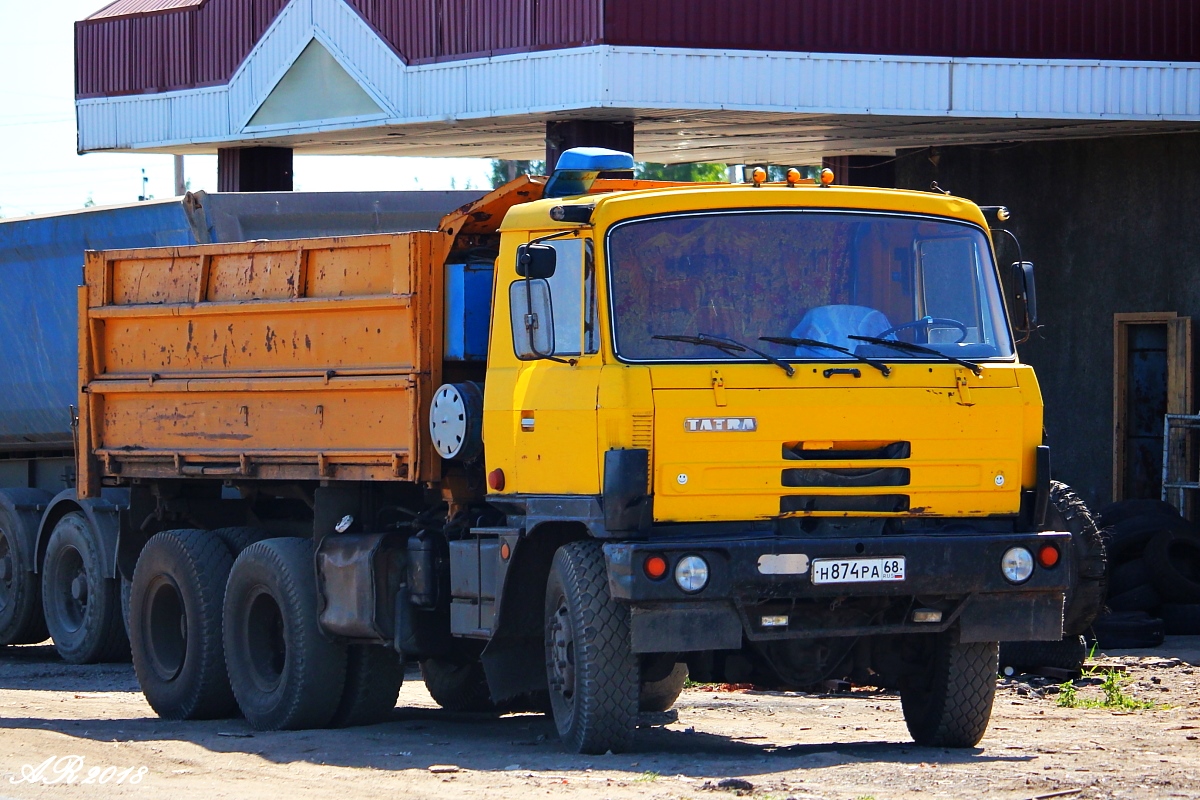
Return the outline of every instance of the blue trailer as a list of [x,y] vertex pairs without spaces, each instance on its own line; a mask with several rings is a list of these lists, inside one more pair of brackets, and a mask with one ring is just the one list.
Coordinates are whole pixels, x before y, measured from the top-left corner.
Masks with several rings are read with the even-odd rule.
[[[188,194],[180,198],[0,221],[0,645],[40,642],[50,636],[62,657],[76,664],[121,659],[128,655],[117,554],[118,511],[129,506],[126,490],[106,490],[103,500],[81,501],[75,496],[74,415],[77,402],[77,293],[85,251],[437,229],[443,215],[482,196],[478,191],[429,192]],[[57,534],[52,570],[43,569],[50,541]]]

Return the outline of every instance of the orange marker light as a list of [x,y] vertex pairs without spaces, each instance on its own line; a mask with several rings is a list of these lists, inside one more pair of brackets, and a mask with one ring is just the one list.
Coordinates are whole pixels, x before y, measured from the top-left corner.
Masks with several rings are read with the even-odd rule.
[[766,170],[761,167],[756,167],[752,173],[753,186],[758,187],[766,180],[767,176]]
[[795,168],[789,168],[786,175],[786,179],[788,187],[794,187],[801,179],[800,171]]
[[488,473],[487,481],[490,488],[494,491],[502,491],[505,487],[505,476],[502,470],[498,468]]
[[822,186],[829,186],[834,182],[835,178],[833,171],[827,168],[823,168],[820,173],[820,181]]
[[1048,568],[1055,566],[1060,561],[1060,555],[1058,549],[1051,545],[1044,545],[1038,552],[1038,561],[1043,567]]
[[643,566],[645,574],[651,579],[656,580],[663,578],[666,574],[668,570],[668,563],[664,557],[657,555],[653,555],[646,558]]
[[500,556],[503,561],[508,561],[511,555],[511,550],[510,545],[506,542],[502,542],[500,549]]

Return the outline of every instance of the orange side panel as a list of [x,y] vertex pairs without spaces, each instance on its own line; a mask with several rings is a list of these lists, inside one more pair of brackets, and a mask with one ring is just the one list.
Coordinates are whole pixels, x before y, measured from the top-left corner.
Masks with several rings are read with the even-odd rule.
[[437,480],[440,461],[425,440],[429,399],[441,380],[443,263],[452,237],[441,233],[413,233],[89,253],[85,269],[87,285],[81,292],[81,378],[80,462],[81,490],[90,496],[104,478],[216,475],[279,479]]

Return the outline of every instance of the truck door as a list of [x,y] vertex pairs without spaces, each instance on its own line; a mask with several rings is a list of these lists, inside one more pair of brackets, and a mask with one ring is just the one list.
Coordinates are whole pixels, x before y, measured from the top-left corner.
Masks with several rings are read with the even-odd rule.
[[[506,477],[504,494],[598,494],[600,481],[596,447],[596,407],[600,368],[596,311],[594,262],[590,242],[577,237],[547,241],[556,251],[556,270],[549,279],[534,279],[529,286],[515,271],[515,252],[504,248],[498,267],[495,331],[502,323],[512,335],[493,337],[485,394],[484,436],[489,470],[502,468]],[[532,347],[524,321],[532,298],[538,326]]]

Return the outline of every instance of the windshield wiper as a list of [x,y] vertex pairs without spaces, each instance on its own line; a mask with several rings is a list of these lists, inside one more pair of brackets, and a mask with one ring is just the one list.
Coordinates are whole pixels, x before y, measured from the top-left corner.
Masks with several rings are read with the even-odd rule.
[[801,347],[822,348],[836,351],[845,354],[856,361],[870,366],[880,371],[887,378],[891,373],[891,369],[885,364],[859,355],[847,348],[813,339],[788,337],[775,337],[763,336],[758,340],[789,346]]
[[795,371],[790,365],[766,353],[738,342],[732,339],[702,333],[696,336],[680,335],[652,335],[652,339],[680,342],[711,347],[720,350],[728,355],[736,355],[747,352],[752,353],[779,367],[784,370],[788,377],[792,377]]
[[935,356],[971,369],[978,378],[982,373],[981,367],[976,363],[964,360],[921,345],[895,340],[891,340],[872,336],[850,335],[847,338],[866,342],[906,352]]

